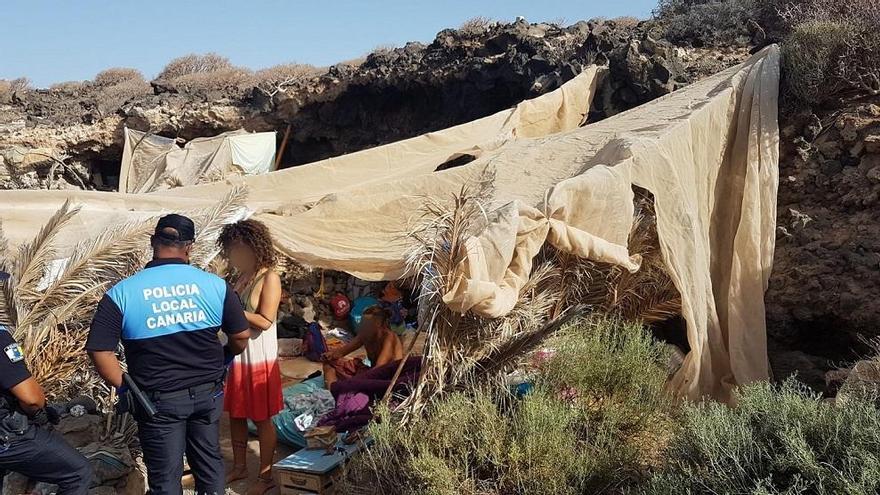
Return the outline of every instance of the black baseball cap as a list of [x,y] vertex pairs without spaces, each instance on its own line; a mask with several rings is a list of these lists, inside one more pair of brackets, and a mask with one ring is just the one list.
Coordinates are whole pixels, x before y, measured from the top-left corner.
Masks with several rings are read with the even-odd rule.
[[190,218],[176,214],[170,214],[160,218],[156,226],[154,236],[171,241],[190,242],[195,240],[195,227],[193,222]]

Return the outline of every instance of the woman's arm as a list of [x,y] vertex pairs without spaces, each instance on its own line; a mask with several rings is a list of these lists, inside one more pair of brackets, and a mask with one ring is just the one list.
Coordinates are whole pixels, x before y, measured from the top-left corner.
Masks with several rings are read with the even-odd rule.
[[344,357],[357,350],[363,346],[363,339],[360,335],[357,336],[348,343],[332,351],[325,352],[322,357],[324,361],[332,361]]
[[264,278],[257,307],[255,312],[244,312],[247,320],[252,329],[259,331],[264,331],[269,329],[276,320],[281,299],[282,291],[280,277],[275,271],[269,271]]

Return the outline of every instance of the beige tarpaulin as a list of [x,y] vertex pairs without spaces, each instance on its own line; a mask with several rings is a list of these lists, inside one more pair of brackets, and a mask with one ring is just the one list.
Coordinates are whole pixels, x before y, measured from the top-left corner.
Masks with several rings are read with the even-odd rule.
[[126,128],[124,132],[124,147],[120,173],[120,192],[141,193],[220,180],[230,176],[263,174],[272,170],[275,161],[275,132],[251,133],[241,130],[227,132],[216,136],[192,139],[181,149],[173,139]]
[[[190,211],[210,206],[225,195],[233,185],[243,184],[249,188],[248,207],[257,212],[297,211],[318,200],[364,184],[429,173],[452,157],[465,153],[478,155],[485,149],[493,149],[519,136],[529,137],[573,129],[585,119],[604,69],[592,67],[554,91],[479,120],[398,142],[310,164],[259,175],[243,177],[233,176],[222,182],[159,191],[149,194],[129,194],[83,191],[40,191],[34,190],[0,191],[0,224],[12,248],[30,240],[67,199],[83,207],[83,211],[66,226],[57,238],[59,255],[65,256],[81,240],[101,233],[126,221],[152,217],[168,211]],[[159,149],[169,141],[147,141],[153,149]],[[286,233],[279,231],[279,236],[287,237]]]
[[386,145],[258,176],[234,177],[224,182],[160,191],[155,194],[179,197],[218,197],[228,190],[230,184],[244,184],[254,191],[260,191],[249,199],[249,205],[258,211],[299,211],[303,206],[348,189],[400,179],[404,181],[417,175],[430,174],[440,165],[463,154],[478,156],[515,139],[539,137],[576,128],[584,121],[606,69],[591,65],[582,73],[556,90],[535,99],[524,101],[512,108],[471,122]]
[[[638,270],[640,260],[629,255],[626,242],[633,219],[633,184],[648,189],[655,197],[659,240],[667,267],[682,297],[691,351],[671,385],[678,393],[695,398],[708,395],[727,401],[731,385],[768,377],[763,299],[771,265],[774,242],[778,150],[777,105],[779,53],[773,45],[741,65],[625,113],[578,129],[596,89],[595,68],[554,92],[480,121],[370,150],[269,174],[142,195],[76,196],[90,211],[100,211],[96,225],[80,225],[79,236],[107,226],[113,217],[103,215],[117,201],[140,214],[171,206],[177,209],[200,206],[223,195],[231,183],[244,183],[252,189],[249,205],[271,227],[281,249],[305,264],[346,271],[370,279],[399,278],[404,272],[408,245],[404,234],[418,221],[419,207],[426,196],[451,195],[484,176],[488,169],[494,174],[494,220],[483,233],[471,240],[471,253],[455,287],[444,299],[451,307],[496,317],[511,310],[540,246],[548,241],[560,250]],[[27,215],[24,208],[8,208],[9,195],[0,191],[0,220],[25,214],[31,224],[16,223],[17,241],[33,235],[46,215]],[[61,193],[18,191],[33,205],[60,204]],[[464,152],[478,157],[464,166],[435,172],[438,165]]]

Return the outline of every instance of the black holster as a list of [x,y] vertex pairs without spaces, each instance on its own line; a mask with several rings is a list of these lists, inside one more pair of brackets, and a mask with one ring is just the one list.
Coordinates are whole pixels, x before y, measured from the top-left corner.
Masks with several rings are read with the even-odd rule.
[[5,414],[0,421],[0,449],[7,447],[11,444],[14,438],[25,434],[28,430],[30,426],[30,422],[27,416],[17,411],[12,411]]

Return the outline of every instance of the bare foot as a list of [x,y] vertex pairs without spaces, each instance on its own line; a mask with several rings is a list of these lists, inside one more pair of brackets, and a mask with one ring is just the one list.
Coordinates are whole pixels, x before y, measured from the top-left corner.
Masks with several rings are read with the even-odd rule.
[[264,477],[265,475],[258,476],[256,483],[250,486],[247,492],[247,495],[262,495],[276,488],[276,484],[270,473],[268,477]]
[[248,473],[247,466],[245,465],[243,466],[233,466],[233,468],[227,472],[226,479],[226,485],[239,480],[248,479]]

